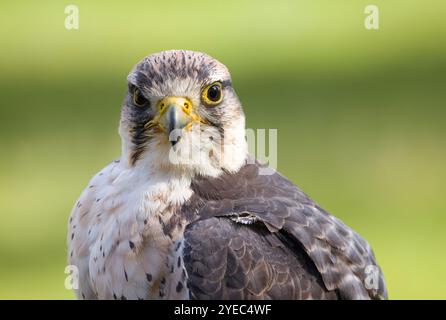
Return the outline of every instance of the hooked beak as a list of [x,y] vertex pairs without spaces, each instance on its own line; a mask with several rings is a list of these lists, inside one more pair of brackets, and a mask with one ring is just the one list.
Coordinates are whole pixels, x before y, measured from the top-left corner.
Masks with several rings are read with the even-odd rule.
[[158,106],[160,115],[160,124],[167,132],[169,136],[169,140],[173,146],[179,141],[181,137],[182,129],[190,125],[194,119],[191,113],[192,109],[192,104],[189,99],[182,97],[165,97],[158,102]]

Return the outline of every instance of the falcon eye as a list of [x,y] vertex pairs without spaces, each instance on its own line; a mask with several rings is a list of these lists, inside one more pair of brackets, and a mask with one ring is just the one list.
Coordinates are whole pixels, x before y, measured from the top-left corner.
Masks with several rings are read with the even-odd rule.
[[148,103],[148,101],[143,95],[139,89],[135,89],[133,93],[133,102],[136,106],[141,107],[146,106]]
[[214,102],[219,100],[221,96],[221,91],[219,86],[218,85],[214,85],[210,87],[207,92],[207,98],[212,101]]
[[202,93],[202,99],[205,104],[210,105],[215,105],[219,104],[222,100],[222,84],[219,82],[215,82],[210,85],[206,87],[205,88]]

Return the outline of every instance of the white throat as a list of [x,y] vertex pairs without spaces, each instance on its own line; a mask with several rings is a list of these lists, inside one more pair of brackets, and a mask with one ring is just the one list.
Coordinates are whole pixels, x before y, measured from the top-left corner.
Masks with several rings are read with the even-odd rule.
[[232,172],[237,172],[245,162],[248,154],[248,148],[245,136],[245,122],[243,117],[241,117],[224,130],[224,135],[223,139],[217,129],[212,127],[195,125],[182,133],[179,143],[172,147],[165,134],[159,134],[150,138],[144,151],[136,162],[132,165],[130,158],[134,147],[129,137],[127,128],[121,123],[120,132],[122,139],[122,158],[128,166],[137,170],[141,170],[155,174],[166,174],[169,179],[191,179],[196,175],[200,175],[212,177],[218,177],[223,171]]

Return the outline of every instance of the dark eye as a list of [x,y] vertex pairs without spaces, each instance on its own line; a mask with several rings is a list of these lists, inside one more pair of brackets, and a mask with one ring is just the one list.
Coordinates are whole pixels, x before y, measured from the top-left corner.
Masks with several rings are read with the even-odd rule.
[[209,105],[216,105],[221,102],[222,98],[222,86],[220,82],[216,82],[204,88],[202,95],[203,102]]
[[143,95],[139,89],[135,89],[133,93],[133,102],[136,106],[141,107],[148,105],[148,101]]
[[216,85],[212,85],[208,90],[207,95],[208,99],[214,102],[220,100],[221,96],[221,90],[220,86]]

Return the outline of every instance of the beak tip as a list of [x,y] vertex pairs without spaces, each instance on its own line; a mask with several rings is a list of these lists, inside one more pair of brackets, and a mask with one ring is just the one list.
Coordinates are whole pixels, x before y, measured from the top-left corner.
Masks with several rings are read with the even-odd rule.
[[170,140],[171,146],[174,147],[180,140],[181,136],[179,136],[175,139],[177,140]]

